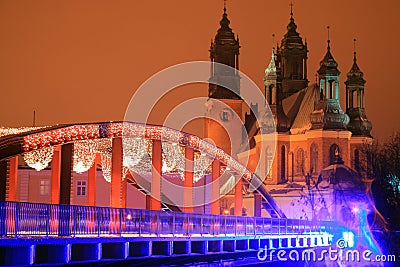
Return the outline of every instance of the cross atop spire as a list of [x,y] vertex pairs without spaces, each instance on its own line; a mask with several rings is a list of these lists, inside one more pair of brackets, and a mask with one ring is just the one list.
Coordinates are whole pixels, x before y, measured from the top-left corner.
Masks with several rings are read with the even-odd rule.
[[228,0],[224,0],[224,13],[226,13],[226,1]]
[[356,60],[356,41],[358,41],[354,38],[353,40],[354,44],[354,63]]
[[328,49],[330,49],[330,27],[328,24],[327,28],[328,38],[328,42],[327,40],[328,44]]
[[362,73],[360,69],[357,64],[356,49],[356,41],[357,41],[354,37],[353,42],[354,55],[353,58],[353,65],[349,73],[348,72],[348,77],[352,76],[353,74],[353,77],[357,77],[358,80],[360,76],[362,79]]
[[275,34],[272,34],[272,48],[271,59],[269,64],[266,70],[265,71],[266,76],[271,75],[275,75],[276,77],[276,70],[275,57],[274,44],[274,40]]
[[272,35],[272,49],[274,50],[275,36],[274,32]]
[[293,7],[294,5],[292,1],[289,5],[290,7],[290,12],[291,10],[290,14],[292,18],[293,16]]

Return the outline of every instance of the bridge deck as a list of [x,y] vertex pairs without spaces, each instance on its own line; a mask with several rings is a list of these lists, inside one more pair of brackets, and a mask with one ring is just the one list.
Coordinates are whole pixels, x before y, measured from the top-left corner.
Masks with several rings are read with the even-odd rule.
[[332,241],[332,233],[336,227],[332,222],[314,222],[294,219],[230,216],[145,210],[138,209],[45,204],[35,203],[9,202],[0,202],[0,265],[30,265],[38,263],[55,264],[60,264],[78,261],[89,261],[105,259],[124,259],[138,257],[144,257],[220,253],[256,250],[261,248],[276,249],[300,248],[329,246]]
[[243,236],[300,234],[311,233],[331,232],[331,229],[336,227],[333,222],[323,221],[312,221],[282,218],[274,218],[239,216],[230,216],[176,212],[172,212],[137,209],[83,206],[17,202],[0,202],[0,235],[17,237],[26,236],[66,236],[75,237],[112,235],[127,236],[141,236],[145,237],[166,235],[175,236]]

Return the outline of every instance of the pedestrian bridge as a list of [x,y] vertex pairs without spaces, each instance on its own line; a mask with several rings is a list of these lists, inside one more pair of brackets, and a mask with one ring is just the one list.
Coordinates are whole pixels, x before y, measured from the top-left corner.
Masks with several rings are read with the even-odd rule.
[[333,222],[308,221],[295,219],[216,215],[121,208],[99,207],[13,202],[0,202],[0,233],[2,237],[0,244],[0,265],[22,265],[80,263],[103,260],[121,260],[151,257],[164,257],[188,255],[203,255],[251,251],[262,249],[300,249],[318,247],[326,247],[332,244],[333,234],[338,228]]
[[[266,189],[262,185],[262,180],[230,155],[221,149],[197,136],[162,126],[130,122],[102,122],[94,123],[59,125],[49,127],[25,128],[0,128],[0,200],[17,201],[18,173],[18,157],[22,156],[30,161],[28,165],[38,170],[45,168],[51,162],[51,188],[50,203],[57,204],[71,204],[71,178],[73,172],[88,172],[87,184],[88,206],[96,206],[96,170],[101,167],[105,181],[110,182],[110,207],[125,208],[127,199],[126,186],[133,185],[149,199],[146,209],[158,210],[165,206],[168,210],[194,212],[193,207],[201,205],[193,200],[197,199],[213,214],[221,214],[219,201],[213,201],[221,198],[221,181],[230,177],[235,179],[235,186],[225,191],[235,191],[234,215],[242,215],[242,188],[247,187],[254,196],[254,215],[261,216],[262,205],[272,217],[285,218],[285,215]],[[176,186],[175,181],[183,180],[183,184]],[[136,179],[132,179],[131,173],[139,174]],[[183,199],[171,199],[178,196]]]
[[[34,129],[9,130],[0,129],[0,266],[60,265],[68,263],[80,263],[103,260],[118,260],[218,254],[256,252],[262,249],[302,249],[330,246],[339,227],[335,223],[288,219],[263,185],[259,177],[222,150],[196,136],[160,126],[139,124],[131,122],[104,122],[84,124],[64,125]],[[22,155],[34,155],[32,165],[41,164],[43,150],[51,161],[51,181],[50,204],[18,202],[18,157]],[[92,159],[84,162],[88,172],[88,206],[71,205],[71,180],[78,156],[77,151]],[[180,150],[174,166],[183,180],[183,205],[177,207],[168,203],[161,185],[172,174],[163,170],[164,163],[169,160],[176,149]],[[209,201],[221,198],[218,180],[225,172],[237,179],[234,189],[234,215],[221,215],[220,201]],[[96,181],[96,171],[101,168],[105,177],[107,169],[110,190],[110,207],[95,207]],[[126,186],[134,186],[149,198],[145,209],[126,208]],[[195,213],[193,200],[196,195],[196,176],[211,185],[204,191],[204,213]],[[253,189],[254,217],[242,216],[242,188]],[[143,176],[150,179],[140,183],[128,175],[124,177],[124,168],[132,168],[136,171],[143,171]],[[199,171],[198,158],[209,163]],[[270,217],[261,217],[262,205],[268,212]],[[128,149],[123,144],[123,137],[128,139]],[[141,155],[134,165],[131,158]],[[100,165],[96,160],[100,155],[103,160]],[[126,157],[131,160],[130,165],[125,162]],[[143,144],[143,150],[134,150]],[[138,169],[139,165],[147,168]]]

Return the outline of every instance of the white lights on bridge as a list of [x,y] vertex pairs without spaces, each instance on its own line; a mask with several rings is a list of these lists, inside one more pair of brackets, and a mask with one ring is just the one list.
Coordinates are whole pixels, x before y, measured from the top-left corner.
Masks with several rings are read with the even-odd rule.
[[96,156],[96,142],[93,140],[84,140],[82,141],[78,141],[74,142],[74,147],[73,166],[73,170],[78,173],[82,173],[87,171],[93,166]]
[[25,153],[23,156],[24,160],[29,167],[33,168],[38,171],[45,169],[49,164],[52,160],[52,159],[54,152],[54,148],[52,147],[48,147]]
[[51,160],[55,146],[70,142],[74,142],[73,170],[78,173],[83,173],[90,169],[95,162],[96,154],[100,154],[103,177],[110,183],[111,179],[112,138],[122,137],[123,143],[123,180],[127,173],[128,169],[143,176],[151,175],[152,165],[152,140],[162,140],[162,158],[163,164],[162,169],[163,175],[170,175],[184,179],[185,163],[185,146],[192,147],[194,151],[193,167],[194,175],[193,180],[196,182],[211,172],[211,164],[214,159],[218,159],[225,167],[223,171],[233,170],[238,173],[242,173],[245,178],[250,179],[252,175],[245,168],[220,149],[196,136],[160,126],[138,124],[134,123],[111,123],[107,125],[107,136],[102,136],[100,124],[74,125],[26,135],[24,139],[23,148],[25,152],[25,160],[29,166],[39,170],[46,168]]

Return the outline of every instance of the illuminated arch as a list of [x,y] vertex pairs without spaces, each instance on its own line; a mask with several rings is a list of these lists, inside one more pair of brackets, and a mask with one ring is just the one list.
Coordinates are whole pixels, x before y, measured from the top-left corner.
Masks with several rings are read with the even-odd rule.
[[126,136],[137,138],[144,138],[150,140],[159,140],[179,144],[179,145],[192,147],[194,150],[199,151],[217,159],[224,167],[239,175],[249,184],[253,185],[255,191],[259,192],[270,205],[279,217],[286,217],[265,188],[261,186],[261,179],[255,174],[251,172],[244,166],[221,149],[194,135],[158,125],[152,125],[130,122],[103,122],[99,123],[71,124],[65,125],[61,125],[24,130],[15,133],[7,134],[0,138],[0,161],[8,159],[18,155],[42,149],[66,144],[78,141],[116,138]]

